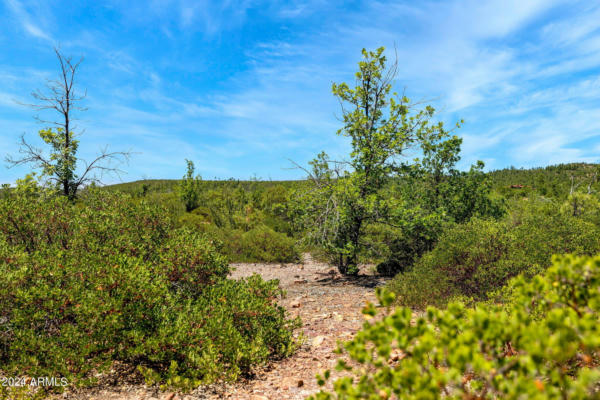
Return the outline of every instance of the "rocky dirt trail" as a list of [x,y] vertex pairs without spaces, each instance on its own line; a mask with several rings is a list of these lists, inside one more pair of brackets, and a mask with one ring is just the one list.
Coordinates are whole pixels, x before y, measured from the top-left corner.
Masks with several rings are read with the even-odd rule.
[[305,342],[298,351],[289,358],[274,362],[256,371],[254,377],[229,385],[217,385],[201,388],[190,394],[162,393],[139,384],[124,385],[117,387],[100,387],[79,393],[62,394],[61,398],[95,400],[186,400],[207,399],[258,400],[303,399],[319,390],[314,375],[330,368],[334,377],[337,356],[333,351],[337,346],[338,340],[349,340],[365,321],[360,311],[368,301],[375,302],[374,288],[385,283],[385,278],[374,276],[370,267],[363,267],[359,276],[350,278],[342,276],[332,266],[314,261],[309,255],[305,255],[302,264],[233,264],[234,270],[230,276],[235,279],[258,273],[265,279],[278,279],[287,296],[279,302],[294,316],[300,316],[303,323],[302,331]]

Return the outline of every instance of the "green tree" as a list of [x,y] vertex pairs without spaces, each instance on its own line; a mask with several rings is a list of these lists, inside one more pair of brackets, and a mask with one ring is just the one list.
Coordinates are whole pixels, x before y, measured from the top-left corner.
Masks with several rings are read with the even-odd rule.
[[[375,51],[363,50],[354,88],[350,88],[347,83],[333,84],[332,91],[341,103],[343,127],[338,130],[337,134],[350,138],[352,149],[349,161],[332,161],[325,153],[321,153],[311,164],[313,170],[307,171],[314,185],[302,198],[310,240],[324,246],[334,255],[340,271],[345,274],[356,274],[359,253],[364,244],[362,240],[366,224],[375,223],[395,224],[402,215],[403,201],[396,198],[382,196],[382,191],[394,176],[405,173],[410,169],[401,159],[409,149],[421,144],[426,152],[423,161],[442,163],[431,167],[441,175],[444,165],[453,163],[456,158],[458,138],[451,136],[441,123],[431,123],[435,110],[430,106],[417,110],[407,97],[392,93],[392,83],[397,71],[397,62],[387,69],[383,46]],[[438,161],[433,154],[441,154]]]
[[187,170],[186,174],[180,184],[180,195],[185,205],[187,213],[193,210],[199,206],[199,197],[201,177],[198,175],[194,176],[195,169],[194,164],[191,160],[186,160],[187,166]]
[[[25,140],[24,134],[20,139],[20,158],[5,157],[10,167],[26,164],[33,164],[35,168],[42,169],[42,177],[57,187],[63,195],[71,199],[75,198],[80,187],[93,183],[99,183],[103,175],[109,173],[122,173],[114,164],[129,160],[130,152],[108,152],[106,148],[91,162],[78,159],[76,155],[79,145],[78,137],[81,133],[77,133],[74,124],[76,112],[85,110],[79,103],[86,97],[77,90],[75,83],[78,69],[83,59],[73,63],[72,58],[63,56],[58,49],[54,49],[60,65],[59,79],[49,81],[47,85],[47,93],[37,90],[31,94],[37,103],[28,105],[38,111],[53,111],[59,114],[59,120],[46,120],[36,117],[38,121],[52,126],[39,130],[39,137],[51,148],[48,155],[41,150]],[[83,164],[78,171],[78,160]]]

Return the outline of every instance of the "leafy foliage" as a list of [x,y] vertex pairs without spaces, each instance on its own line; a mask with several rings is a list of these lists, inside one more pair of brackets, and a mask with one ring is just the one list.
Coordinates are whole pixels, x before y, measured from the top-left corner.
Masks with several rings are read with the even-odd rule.
[[561,208],[561,212],[571,216],[578,217],[578,216],[596,223],[600,223],[600,202],[595,195],[581,193],[579,192],[573,192],[566,200]]
[[235,180],[217,181],[201,180],[195,180],[198,206],[188,213],[180,197],[182,181],[172,180],[147,180],[115,185],[105,188],[105,190],[129,193],[133,196],[167,209],[170,217],[175,225],[206,234],[220,242],[220,252],[227,256],[230,262],[293,262],[298,260],[300,248],[296,243],[301,233],[292,224],[292,220],[289,215],[289,200],[294,188],[302,186],[306,182],[296,181],[239,181]]
[[[441,234],[455,224],[468,221],[473,217],[498,219],[505,214],[505,205],[503,199],[491,195],[489,182],[483,171],[483,163],[479,162],[467,172],[457,171],[453,165],[444,164],[446,159],[453,163],[457,158],[460,142],[453,138],[444,143],[439,143],[441,154],[432,154],[424,150],[425,157],[422,165],[418,164],[411,166],[408,174],[402,176],[394,186],[388,190],[388,196],[405,200],[396,212],[396,218],[384,229],[390,232],[384,236],[376,235],[370,239],[373,243],[370,247],[375,258],[384,257],[384,261],[376,266],[379,273],[392,276],[410,269],[419,257],[434,248]],[[443,157],[437,161],[428,160],[427,157]],[[454,149],[454,158],[447,154],[450,149]],[[430,145],[424,141],[423,146],[428,149]],[[384,245],[377,247],[376,242]]]
[[205,233],[220,240],[222,244],[221,251],[233,262],[293,262],[298,261],[300,257],[298,249],[289,224],[285,216],[285,203],[287,199],[287,190],[278,185],[265,188],[255,188],[251,191],[247,191],[240,187],[226,187],[219,190],[209,190],[202,193],[202,202],[203,206],[181,216],[178,222],[183,226]]
[[[468,174],[453,169],[459,157],[462,140],[445,129],[442,122],[432,122],[436,111],[431,105],[418,110],[407,97],[392,93],[392,82],[397,70],[397,63],[387,70],[383,47],[373,51],[363,50],[354,88],[350,88],[346,83],[333,84],[332,91],[342,104],[343,126],[337,133],[350,139],[352,148],[349,161],[331,161],[324,152],[311,162],[312,171],[306,171],[314,185],[296,196],[296,214],[302,227],[306,230],[308,242],[324,247],[336,262],[341,273],[353,274],[358,272],[357,264],[360,255],[372,250],[365,239],[365,233],[375,224],[383,224],[403,230],[405,226],[411,225],[410,233],[401,235],[403,242],[395,241],[389,249],[389,256],[378,270],[383,273],[393,274],[402,270],[424,251],[432,247],[437,237],[435,228],[423,232],[423,228],[429,228],[431,219],[461,222],[476,214],[501,215],[502,209],[488,198],[489,187],[483,184],[483,163],[479,162]],[[417,149],[422,155],[411,163],[401,160],[408,149]],[[405,219],[410,214],[424,218],[420,221]]]
[[265,262],[296,262],[300,260],[300,256],[295,246],[295,240],[283,234],[275,231],[267,226],[262,225],[241,234],[239,241],[233,241],[231,244],[231,250],[233,258],[242,262],[250,262],[256,260],[261,260]]
[[221,245],[220,250],[231,262],[244,262],[287,263],[296,262],[300,260],[300,255],[294,239],[282,233],[276,231],[267,226],[260,224],[246,231],[239,229],[235,229],[219,228],[201,221],[195,224],[188,214],[184,220],[184,225],[189,226],[194,226],[198,231],[203,232],[207,235],[217,239]]
[[350,138],[352,148],[349,161],[340,165],[348,165],[349,169],[330,168],[330,161],[325,153],[321,153],[312,163],[313,170],[309,177],[315,182],[314,189],[304,195],[300,207],[306,211],[305,223],[310,233],[309,238],[326,248],[338,258],[337,264],[341,273],[357,274],[358,255],[363,246],[362,239],[366,223],[392,219],[388,215],[396,206],[383,201],[380,192],[399,167],[397,158],[418,139],[434,135],[442,138],[448,135],[441,124],[430,125],[429,121],[435,112],[431,106],[412,114],[410,101],[405,97],[390,96],[396,65],[387,71],[383,47],[374,52],[362,49],[363,60],[359,62],[359,69],[356,75],[356,86],[352,89],[345,83],[333,84],[332,91],[342,104],[343,126],[337,133]]
[[187,166],[187,170],[186,174],[180,184],[180,195],[185,207],[188,212],[193,210],[198,207],[199,203],[199,186],[200,176],[194,176],[195,168],[193,162],[189,160],[186,160]]
[[[508,305],[481,304],[469,309],[461,303],[452,303],[444,310],[429,308],[425,315],[415,317],[409,308],[388,309],[372,323],[366,323],[352,341],[344,344],[343,348],[358,366],[354,368],[341,361],[338,368],[351,371],[356,378],[348,377],[341,378],[334,383],[334,393],[321,392],[309,399],[432,399],[437,398],[502,399],[585,399],[600,398],[600,258],[562,256],[553,258],[553,266],[543,275],[530,280],[521,277],[512,283],[512,302]],[[379,290],[379,301],[388,307],[393,301],[393,294]],[[377,315],[377,309],[371,303],[362,312],[369,317]]]
[[299,321],[287,319],[284,309],[273,302],[282,294],[276,281],[265,282],[257,276],[238,281],[226,280],[229,269],[226,258],[217,251],[219,245],[204,234],[186,229],[174,229],[165,210],[126,195],[97,190],[86,190],[74,204],[63,197],[42,193],[32,195],[27,188],[19,187],[0,201],[0,269],[4,282],[0,290],[0,369],[11,376],[63,376],[76,385],[85,385],[94,380],[92,372],[106,370],[114,360],[137,366],[149,382],[188,389],[220,379],[233,380],[270,358],[288,355],[296,347],[292,334]]
[[510,278],[522,274],[530,277],[550,266],[550,254],[572,253],[592,255],[600,251],[600,244],[597,239],[600,232],[599,226],[582,218],[559,212],[560,207],[554,203],[540,200],[513,202],[511,214],[501,221],[474,219],[464,224],[457,225],[444,232],[435,248],[417,261],[410,272],[398,276],[389,284],[389,288],[396,293],[401,304],[421,309],[429,305],[445,305],[452,297],[460,296],[481,300],[507,283]]

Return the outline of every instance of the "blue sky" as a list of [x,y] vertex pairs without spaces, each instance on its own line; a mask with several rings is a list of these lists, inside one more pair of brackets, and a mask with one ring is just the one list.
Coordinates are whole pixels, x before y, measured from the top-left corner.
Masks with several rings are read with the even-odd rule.
[[[302,177],[301,171],[290,169],[289,158],[304,164],[322,150],[339,159],[349,152],[348,140],[337,136],[339,105],[331,93],[331,82],[352,82],[362,47],[397,49],[400,70],[395,86],[414,100],[428,99],[440,111],[439,118],[450,124],[462,117],[466,123],[457,133],[464,138],[462,169],[481,158],[490,170],[508,166],[527,167],[577,161],[597,162],[600,158],[600,2],[588,1],[521,0],[388,2],[380,1],[185,1],[181,0],[111,1],[0,0],[0,147],[2,155],[17,152],[17,139],[23,132],[33,142],[40,127],[32,118],[35,113],[15,102],[31,102],[30,93],[58,73],[53,46],[74,57],[85,56],[79,75],[80,88],[87,88],[87,112],[79,114],[79,125],[85,129],[78,155],[89,159],[108,143],[111,149],[136,151],[122,179],[126,181],[144,178],[181,178],[185,169],[185,157],[194,161],[203,178],[237,178],[290,179]],[[29,172],[27,168],[8,169],[0,168],[0,182],[11,182]]]

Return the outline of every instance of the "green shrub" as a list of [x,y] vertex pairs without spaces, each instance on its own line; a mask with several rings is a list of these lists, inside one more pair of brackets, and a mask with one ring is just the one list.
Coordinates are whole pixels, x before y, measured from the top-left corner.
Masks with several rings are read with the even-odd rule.
[[295,246],[295,240],[283,234],[275,231],[270,228],[263,225],[260,225],[252,229],[239,235],[237,240],[233,239],[229,243],[232,259],[241,262],[295,262],[299,260],[300,256]]
[[180,217],[186,213],[186,209],[179,196],[176,192],[168,192],[164,193],[158,192],[152,192],[143,197],[144,203],[163,209],[161,210],[166,211],[168,216],[172,223],[175,223]]
[[599,229],[596,225],[579,218],[560,213],[556,205],[544,203],[529,205],[514,211],[507,219],[500,221],[493,221],[474,219],[467,223],[455,226],[443,234],[434,249],[419,259],[410,272],[396,276],[389,284],[389,288],[396,293],[400,304],[422,309],[429,305],[444,305],[454,296],[471,298],[475,300],[486,300],[489,294],[506,284],[510,278],[520,274],[532,276],[542,271],[550,265],[550,254],[570,253],[591,255],[600,252]]
[[578,216],[600,225],[600,202],[597,196],[589,194],[585,194],[577,192],[573,192],[568,198],[562,206],[560,212],[573,216]]
[[138,363],[149,384],[164,383],[189,389],[203,383],[209,383],[219,380],[230,381],[250,372],[253,366],[264,363],[270,358],[282,357],[291,354],[295,348],[293,332],[300,325],[298,320],[286,320],[284,309],[274,304],[274,300],[282,294],[277,281],[263,281],[257,274],[245,280],[222,280],[217,284],[205,287],[202,295],[194,299],[180,300],[172,305],[177,312],[162,308],[159,322],[152,336],[146,337],[139,345],[139,352],[144,356]]
[[377,262],[376,270],[380,275],[392,276],[410,270],[415,261],[426,252],[432,249],[439,237],[452,223],[439,213],[428,213],[424,210],[418,208],[404,211],[406,215],[401,226],[369,225],[366,229],[365,241],[369,250],[368,255]]
[[200,294],[204,286],[213,284],[227,277],[230,271],[226,257],[216,252],[213,240],[208,239],[205,235],[188,229],[183,228],[172,232],[172,234],[159,251],[159,257],[156,266],[156,273],[166,277],[176,289],[186,294]]
[[8,376],[62,376],[74,385],[87,385],[93,378],[93,371],[103,371],[114,361],[137,365],[149,382],[187,388],[221,379],[233,380],[269,358],[285,356],[294,349],[293,332],[299,321],[287,319],[284,309],[274,302],[282,294],[276,281],[265,282],[257,276],[241,281],[227,281],[228,265],[212,239],[203,234],[185,229],[174,230],[163,210],[128,196],[100,191],[89,191],[75,205],[60,196],[25,196],[17,192],[0,201],[0,275],[4,278],[0,290],[0,370]]
[[[521,277],[512,284],[512,302],[506,307],[490,304],[481,304],[469,309],[460,303],[451,303],[446,310],[429,308],[424,316],[415,317],[409,308],[390,309],[372,323],[366,323],[352,341],[344,344],[343,348],[359,367],[352,368],[342,361],[338,363],[340,369],[351,371],[352,375],[334,381],[334,393],[321,392],[309,399],[435,399],[439,398],[462,399],[596,399],[600,397],[600,258],[563,256],[554,258],[554,265],[543,275],[530,280]],[[379,301],[386,306],[393,302],[392,294],[379,291]],[[375,316],[378,312],[371,303],[362,311],[368,316]],[[317,377],[322,385],[330,374],[326,372],[324,377]]]
[[205,221],[203,217],[189,213],[180,218],[181,225],[197,232],[201,232],[218,244],[222,252],[230,262],[263,262],[267,263],[282,262],[296,262],[301,258],[294,239],[263,224],[254,224],[249,230],[220,227]]
[[429,305],[443,305],[451,297],[462,294],[472,296],[484,293],[502,284],[507,277],[501,275],[507,272],[503,258],[507,252],[509,234],[505,223],[475,219],[465,224],[458,225],[443,234],[435,249],[419,259],[410,272],[398,276],[389,284],[389,288],[398,294],[398,301],[402,304],[422,309]]
[[202,220],[209,223],[212,222],[211,219],[211,213],[209,208],[207,207],[198,207],[191,212],[192,215],[196,215],[202,217]]

